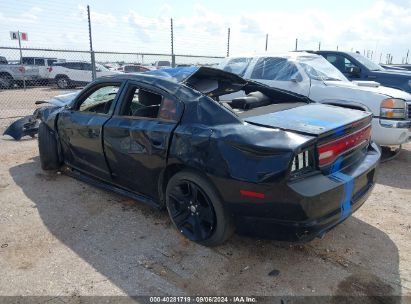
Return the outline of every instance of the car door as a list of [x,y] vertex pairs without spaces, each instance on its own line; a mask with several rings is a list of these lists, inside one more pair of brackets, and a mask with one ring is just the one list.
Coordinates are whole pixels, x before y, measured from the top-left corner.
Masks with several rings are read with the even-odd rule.
[[250,65],[251,69],[248,69],[244,77],[253,80],[266,84],[272,87],[278,88],[294,92],[305,96],[309,96],[310,84],[308,77],[298,69],[297,65],[286,58],[278,57],[263,57],[256,59]]
[[57,122],[57,128],[61,143],[64,160],[71,166],[101,179],[110,180],[111,176],[104,155],[102,141],[102,133],[104,124],[108,121],[113,112],[114,107],[121,87],[122,82],[98,82],[79,95],[76,99],[72,107],[64,110],[60,113]]
[[123,91],[119,104],[114,115],[104,126],[104,147],[108,163],[112,173],[114,183],[127,189],[155,199],[158,199],[158,180],[160,173],[166,166],[168,149],[173,132],[182,113],[182,103],[163,91],[133,82],[129,82],[127,86]]

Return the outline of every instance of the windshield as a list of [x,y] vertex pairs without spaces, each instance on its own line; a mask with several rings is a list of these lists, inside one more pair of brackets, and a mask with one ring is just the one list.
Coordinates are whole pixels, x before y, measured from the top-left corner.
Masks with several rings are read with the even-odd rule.
[[383,71],[384,69],[384,68],[358,53],[351,53],[350,55],[367,68],[368,70],[373,71]]
[[323,57],[315,56],[299,56],[296,60],[298,63],[304,70],[311,79],[319,80],[323,81],[325,80],[344,81],[348,81],[346,77],[336,68]]

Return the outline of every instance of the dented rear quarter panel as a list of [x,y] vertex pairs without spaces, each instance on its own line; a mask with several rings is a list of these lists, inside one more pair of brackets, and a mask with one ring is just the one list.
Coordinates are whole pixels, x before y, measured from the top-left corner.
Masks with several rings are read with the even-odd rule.
[[[244,122],[239,118],[221,105],[205,96],[200,96],[197,103],[187,103],[180,123],[174,131],[168,154],[168,165],[181,165],[201,172],[207,175],[220,194],[225,203],[235,203],[244,202],[244,197],[240,195],[239,189],[244,188],[266,193],[273,198],[289,190],[286,184],[292,159],[301,149],[310,145],[316,140],[315,136],[304,135],[278,129],[263,127]],[[256,200],[251,197],[246,200]]]

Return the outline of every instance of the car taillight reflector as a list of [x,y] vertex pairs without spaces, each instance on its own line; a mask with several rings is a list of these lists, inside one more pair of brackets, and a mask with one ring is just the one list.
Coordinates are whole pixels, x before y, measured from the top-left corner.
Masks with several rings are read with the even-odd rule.
[[345,151],[357,146],[363,142],[369,140],[370,136],[371,126],[369,126],[355,132],[332,141],[318,146],[317,148],[319,161],[320,166],[324,165],[334,160],[338,156]]

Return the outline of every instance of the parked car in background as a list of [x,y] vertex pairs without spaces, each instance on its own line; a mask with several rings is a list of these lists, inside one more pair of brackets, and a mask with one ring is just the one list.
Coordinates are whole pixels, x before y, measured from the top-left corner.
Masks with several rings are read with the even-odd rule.
[[22,57],[22,61],[25,66],[29,65],[38,67],[39,73],[39,82],[43,83],[47,83],[49,82],[51,67],[54,63],[58,61],[58,59],[57,58],[37,57]]
[[118,67],[119,69],[120,65],[117,63],[99,63],[101,64],[106,68],[110,70],[117,70]]
[[[37,111],[41,122],[39,126],[39,150],[41,166],[45,170],[57,170],[64,164],[70,168],[67,173],[83,180],[160,208],[166,207],[172,222],[179,232],[190,240],[209,246],[221,244],[232,234],[235,228],[242,233],[285,240],[308,241],[324,234],[347,218],[365,202],[375,183],[375,171],[381,155],[379,149],[370,139],[371,115],[367,112],[314,103],[306,97],[245,80],[237,75],[216,69],[201,67],[186,67],[175,69],[166,69],[137,74],[121,74],[96,80],[63,106],[46,107]],[[221,94],[243,90],[246,96],[223,104],[217,100]]]
[[140,65],[128,64],[129,65],[124,65],[120,67],[117,68],[117,72],[118,71],[125,73],[132,73],[141,72],[139,73],[150,71],[151,69],[145,66]]
[[156,61],[153,66],[157,69],[170,68],[171,66],[171,65],[170,61],[162,60],[160,61]]
[[411,93],[411,74],[409,71],[395,70],[388,70],[370,60],[358,53],[337,51],[316,51],[312,53],[318,54],[324,57],[339,70],[350,80],[360,80],[375,81],[384,86],[399,89]]
[[19,85],[23,85],[23,82],[26,81],[28,85],[28,83],[40,80],[39,69],[37,66],[30,65],[20,64],[20,62],[16,63],[9,63],[5,57],[1,57],[0,64],[0,88],[7,89],[12,88],[15,84]]
[[[92,67],[91,63],[78,61],[68,61],[64,62],[56,62],[52,65],[51,70],[49,75],[50,79],[56,83],[59,88],[64,89],[71,87],[82,86],[87,84],[92,81]],[[100,64],[96,64],[96,76],[98,77],[112,75],[121,73],[117,71],[111,71],[106,68]]]
[[[296,52],[292,52],[282,55],[267,55],[248,57],[228,57],[220,63],[219,68],[241,75],[245,78],[257,81],[273,87],[288,90],[309,98],[317,102],[364,110],[373,112],[372,129],[372,138],[377,144],[389,146],[401,145],[411,140],[411,95],[403,91],[382,86],[375,82],[357,81],[352,83],[336,68],[321,56],[312,53]],[[221,100],[227,97],[222,96]],[[227,98],[232,98],[229,94]]]

